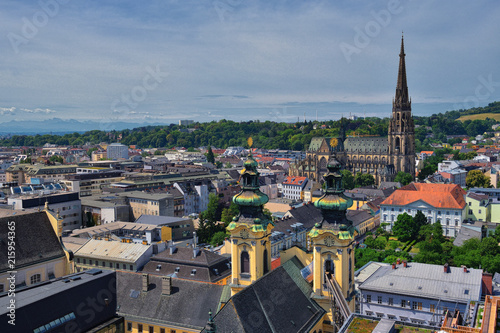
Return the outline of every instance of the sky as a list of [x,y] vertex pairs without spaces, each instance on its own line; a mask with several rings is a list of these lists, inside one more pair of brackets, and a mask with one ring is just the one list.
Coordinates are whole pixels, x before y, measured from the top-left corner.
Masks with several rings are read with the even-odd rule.
[[15,120],[77,119],[103,122],[118,121],[161,123],[176,123],[180,119],[203,121],[229,119],[237,121],[260,120],[282,121],[339,119],[342,115],[389,117],[396,84],[401,37],[404,33],[408,85],[414,115],[428,115],[449,110],[482,106],[500,99],[500,23],[500,3],[493,1],[436,0],[432,1],[400,0],[379,1],[281,0],[217,0],[99,1],[51,0],[31,1],[1,0],[0,8],[0,123]]

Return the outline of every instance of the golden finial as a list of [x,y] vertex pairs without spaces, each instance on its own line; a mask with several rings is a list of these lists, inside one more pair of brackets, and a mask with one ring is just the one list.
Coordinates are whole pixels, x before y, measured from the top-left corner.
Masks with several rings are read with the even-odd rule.
[[253,144],[253,140],[252,137],[249,137],[247,141],[247,143],[249,147],[250,148],[251,148]]

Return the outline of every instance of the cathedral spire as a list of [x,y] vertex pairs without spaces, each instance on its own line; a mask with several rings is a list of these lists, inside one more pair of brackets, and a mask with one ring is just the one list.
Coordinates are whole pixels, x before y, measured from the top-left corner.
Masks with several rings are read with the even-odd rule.
[[406,109],[410,107],[411,103],[409,100],[407,83],[406,74],[405,57],[404,46],[404,37],[402,36],[401,44],[401,48],[399,56],[400,58],[397,83],[394,105],[395,109]]

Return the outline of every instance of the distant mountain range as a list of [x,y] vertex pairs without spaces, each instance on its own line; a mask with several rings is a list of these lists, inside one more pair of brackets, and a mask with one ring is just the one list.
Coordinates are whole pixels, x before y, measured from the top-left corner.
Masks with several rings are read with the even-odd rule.
[[39,121],[30,120],[22,121],[12,121],[0,123],[0,135],[13,134],[19,135],[22,134],[26,135],[45,134],[61,134],[77,132],[84,132],[94,130],[105,130],[103,131],[130,129],[143,126],[156,125],[163,125],[159,123],[145,123],[123,122],[110,122],[106,123],[93,121],[80,121],[73,119],[65,120],[57,118],[52,118],[54,119]]

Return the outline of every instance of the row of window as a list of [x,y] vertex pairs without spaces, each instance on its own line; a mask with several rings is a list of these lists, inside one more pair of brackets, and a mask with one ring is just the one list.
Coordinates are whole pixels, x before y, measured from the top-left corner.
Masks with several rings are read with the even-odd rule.
[[[418,209],[409,209],[399,208],[398,211],[401,212],[413,213],[417,213]],[[389,208],[384,207],[383,209],[382,207],[382,211],[389,211]],[[455,216],[458,216],[460,212],[456,211],[454,213]],[[441,211],[437,211],[437,215],[441,215],[442,213]],[[446,211],[445,215],[451,215],[449,211]],[[428,210],[428,214],[432,214],[432,210]],[[395,208],[391,208],[390,211],[395,211]],[[422,213],[425,213],[423,210]]]
[[[100,265],[98,260],[95,260],[89,259],[88,262],[89,265],[102,266],[102,267],[106,268],[106,262],[102,261]],[[116,263],[114,266],[112,262],[109,262],[108,265],[109,268],[113,268],[115,265],[116,269],[120,269],[120,263]],[[84,259],[76,258],[76,262],[79,263],[81,263],[85,265],[87,264],[87,259],[83,258]],[[121,266],[123,270],[127,270],[127,264],[122,263]],[[129,270],[134,271],[133,265],[129,265]]]
[[[409,300],[401,299],[399,306],[402,308],[410,308],[414,310],[419,310],[421,311],[423,309],[422,304],[422,302],[414,301],[410,302]],[[394,306],[394,299],[390,297],[387,302],[388,307],[389,306]],[[372,298],[370,294],[366,294],[366,300],[367,304],[372,302]],[[383,304],[383,297],[381,296],[377,296],[377,304]],[[431,312],[435,312],[435,304],[430,304],[429,307],[429,311]]]
[[[172,329],[168,329],[170,330],[167,332],[165,328],[160,328],[158,332],[158,329],[156,332],[163,333],[176,333],[176,330]],[[141,333],[146,332],[144,329],[144,325],[142,324],[137,324],[137,332]],[[131,332],[133,329],[133,323],[129,322],[127,322],[127,331]],[[148,326],[148,328],[147,332],[150,333],[155,333],[155,330],[154,326]],[[182,331],[182,333],[188,333],[183,331]]]
[[53,330],[55,328],[63,324],[68,321],[76,318],[74,313],[72,312],[51,322],[45,325],[39,327],[33,330],[33,333],[40,333]]

